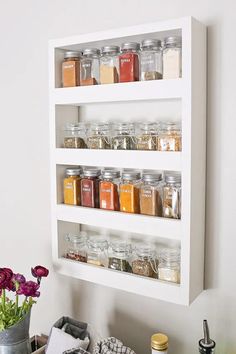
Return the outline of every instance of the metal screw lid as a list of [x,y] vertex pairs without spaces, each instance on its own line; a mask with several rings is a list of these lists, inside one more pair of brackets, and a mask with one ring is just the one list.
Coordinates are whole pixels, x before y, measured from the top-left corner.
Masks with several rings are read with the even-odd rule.
[[120,171],[111,169],[106,169],[102,171],[102,177],[105,178],[119,178],[120,176]]
[[97,177],[101,175],[101,170],[97,168],[85,168],[83,173],[84,175],[84,177]]
[[165,334],[159,333],[152,335],[151,340],[151,344],[152,348],[157,350],[164,351],[167,349],[168,349],[168,338]]
[[182,38],[179,36],[168,36],[170,37],[166,37],[164,40],[164,45],[181,45],[182,41]]
[[139,43],[135,42],[125,42],[127,43],[122,43],[121,46],[121,50],[134,50],[138,51],[140,48],[140,47]]
[[113,53],[119,53],[120,49],[119,46],[105,46],[101,48],[101,52],[102,54]]
[[83,50],[83,55],[98,55],[100,54],[100,50],[96,48],[86,48],[84,49]]
[[162,173],[157,172],[153,172],[149,171],[151,172],[144,172],[143,175],[143,180],[146,182],[151,181],[149,182],[157,181],[161,181],[162,179]]
[[165,175],[165,181],[168,183],[181,183],[181,175],[180,173],[172,172],[174,173],[169,173]]
[[64,58],[66,59],[71,58],[80,58],[82,55],[82,51],[66,51],[64,54]]
[[80,176],[82,173],[82,168],[80,167],[75,167],[77,168],[70,167],[72,168],[67,168],[66,171],[66,175],[69,176]]
[[141,46],[142,50],[143,48],[152,47],[153,49],[157,49],[161,47],[161,40],[155,39],[146,39],[142,41]]
[[133,170],[126,170],[128,171],[123,171],[122,174],[122,179],[127,180],[138,180],[142,177],[141,176],[140,172]]

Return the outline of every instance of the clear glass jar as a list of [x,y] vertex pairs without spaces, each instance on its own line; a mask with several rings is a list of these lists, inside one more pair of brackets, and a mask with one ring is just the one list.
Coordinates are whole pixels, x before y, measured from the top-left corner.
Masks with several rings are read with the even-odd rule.
[[99,75],[100,71],[99,67],[100,65],[100,52],[98,49],[94,48],[88,48],[83,50],[83,55],[80,62],[80,85],[82,86],[91,85],[95,85],[100,83]]
[[145,172],[143,173],[142,182],[140,188],[140,213],[146,215],[154,216],[158,216],[161,217],[162,215],[163,203],[162,204],[163,196],[163,186],[162,175],[161,173],[153,172]]
[[159,127],[157,123],[149,122],[145,123],[141,123],[137,124],[136,131],[136,149],[139,150],[157,150],[157,143],[158,127]]
[[131,245],[126,243],[125,241],[115,241],[117,242],[113,242],[110,244],[109,257],[108,267],[114,270],[122,271],[127,272],[132,272],[132,269],[129,262],[132,253],[131,250]]
[[155,250],[149,245],[145,244],[141,244],[141,245],[136,246],[133,251],[132,258],[132,272],[135,274],[139,275],[153,278],[157,278],[157,274],[158,264],[157,257],[155,253]]
[[133,213],[140,213],[140,202],[139,198],[140,182],[141,177],[140,173],[134,170],[130,170],[128,171],[124,171],[122,174],[122,178],[120,186],[120,211],[124,212]]
[[158,279],[165,281],[173,282],[179,284],[180,282],[180,250],[178,249],[162,249],[159,256],[158,277]]
[[182,38],[177,36],[172,36],[164,39],[163,58],[163,79],[174,79],[182,77]]
[[166,123],[162,123],[158,136],[158,151],[181,151],[182,149],[182,136],[181,127],[179,123],[172,122],[168,122]]
[[159,40],[151,39],[147,39],[143,41],[142,42],[140,56],[141,76],[141,81],[162,79],[162,52],[161,41]]
[[103,84],[110,84],[119,82],[119,47],[117,46],[106,46],[101,48],[100,67],[100,83]]
[[120,176],[120,172],[116,170],[108,169],[102,170],[102,174],[99,187],[100,205],[101,209],[118,211],[120,210],[119,201],[119,192]]
[[65,125],[64,134],[64,147],[67,148],[78,148],[82,149],[87,148],[86,141],[86,127],[84,123],[69,123]]
[[72,87],[79,86],[80,84],[80,60],[82,55],[82,51],[66,51],[64,55],[64,60],[62,64],[62,87]]
[[93,236],[88,239],[87,243],[88,247],[87,258],[87,263],[92,264],[98,266],[107,267],[108,265],[108,243],[106,239],[102,238],[99,236]]
[[79,235],[69,234],[66,235],[65,240],[66,238],[67,246],[66,253],[65,257],[70,259],[73,260],[83,262],[87,262],[87,254],[86,237],[86,233],[82,232]]
[[138,53],[140,48],[139,43],[133,42],[126,42],[128,43],[123,43],[121,46],[121,53],[119,56],[119,62],[120,82],[128,82],[139,81],[139,55]]
[[135,128],[133,123],[116,123],[113,125],[112,144],[112,149],[117,150],[134,150],[136,146],[135,139]]
[[111,148],[110,139],[110,128],[109,124],[105,123],[92,123],[89,128],[88,131],[87,144],[89,149],[109,149]]
[[181,175],[180,173],[172,172],[174,173],[169,173],[165,175],[165,183],[163,189],[163,216],[166,217],[170,218],[179,219],[181,218]]
[[82,169],[79,167],[75,168],[67,168],[66,171],[66,177],[65,177],[63,182],[64,188],[64,202],[65,204],[74,205],[81,205],[81,179]]
[[85,168],[83,174],[83,176],[81,180],[81,206],[85,207],[98,208],[99,208],[99,181],[100,181],[99,177],[101,173],[101,170],[96,168]]

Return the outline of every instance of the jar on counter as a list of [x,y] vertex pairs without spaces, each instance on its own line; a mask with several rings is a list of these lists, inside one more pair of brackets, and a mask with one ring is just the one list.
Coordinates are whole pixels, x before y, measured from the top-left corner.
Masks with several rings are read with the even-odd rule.
[[153,172],[145,172],[143,173],[142,182],[140,188],[140,213],[146,215],[154,216],[158,216],[161,217],[162,215],[163,203],[162,205],[163,193],[163,188],[162,175],[161,173]]
[[82,232],[78,235],[70,234],[66,235],[67,247],[66,254],[66,258],[77,261],[83,262],[87,262],[87,256],[86,237],[86,233]]
[[133,257],[132,266],[132,272],[135,274],[139,275],[153,278],[157,278],[157,269],[158,265],[157,258],[155,252],[151,246],[146,244],[143,244],[136,246],[133,251],[133,254],[132,259]]
[[62,86],[65,87],[72,87],[79,86],[80,84],[80,60],[82,55],[82,51],[66,51],[64,55],[64,60],[62,64]]
[[141,81],[162,79],[162,52],[161,41],[159,40],[151,39],[147,39],[142,41],[141,48],[140,56],[141,76]]
[[87,141],[88,148],[93,149],[109,149],[111,148],[110,139],[110,128],[109,124],[105,123],[91,123],[90,128],[89,126]]
[[120,177],[120,173],[118,170],[106,169],[102,171],[101,179],[99,187],[100,203],[100,208],[108,210],[119,211],[120,207],[119,206],[119,189]]
[[158,123],[148,122],[146,123],[139,123],[136,128],[136,149],[139,150],[156,150],[157,148],[157,143],[158,127]]
[[135,139],[135,128],[133,123],[115,123],[113,126],[112,147],[112,149],[117,150],[134,150],[136,146]]
[[79,167],[75,168],[67,168],[66,171],[66,176],[63,183],[64,185],[64,202],[65,204],[74,205],[81,205],[81,177],[82,169]]
[[160,253],[159,259],[158,274],[158,279],[165,281],[167,281],[179,284],[180,282],[180,250],[178,249],[163,249]]
[[101,170],[96,168],[85,168],[83,174],[83,176],[81,180],[81,206],[85,207],[98,208],[99,208],[99,181],[100,181],[99,177],[101,173]]
[[86,127],[84,123],[69,123],[65,126],[64,133],[64,147],[67,148],[77,148],[82,149],[87,148],[86,141]]
[[152,354],[168,354],[168,338],[165,334],[159,333],[155,333],[157,334],[152,335],[151,340],[151,344]]
[[164,39],[163,58],[163,79],[174,79],[182,77],[182,38],[178,36],[172,36]]
[[166,217],[170,218],[179,219],[181,218],[181,174],[179,173],[167,173],[165,176],[165,183],[163,189],[163,216]]
[[110,245],[109,260],[108,267],[114,270],[122,271],[127,272],[132,272],[132,269],[130,265],[129,260],[131,256],[131,246],[124,241],[115,241],[117,242],[112,242]]
[[162,123],[158,136],[158,151],[181,151],[182,149],[182,135],[181,128],[179,123],[172,122],[168,122],[166,123]]
[[105,46],[101,48],[100,67],[100,83],[103,84],[110,84],[119,82],[119,55],[118,57],[119,51],[119,47],[117,46]]
[[96,85],[100,83],[99,75],[100,69],[99,71],[100,62],[99,58],[100,56],[100,52],[98,49],[94,48],[87,48],[83,50],[83,55],[81,59],[80,68],[80,80],[81,78],[80,85],[83,86],[92,85]]
[[138,54],[140,47],[138,43],[134,42],[126,42],[128,43],[123,43],[121,46],[121,53],[119,57],[120,82],[128,82],[139,81],[139,54]]
[[140,202],[139,198],[140,182],[141,177],[140,173],[134,170],[130,170],[128,171],[124,171],[122,174],[122,180],[120,186],[120,211],[124,212],[133,213],[140,213]]
[[99,236],[93,236],[88,239],[87,243],[88,247],[87,256],[87,263],[103,267],[107,267],[108,263],[108,243],[106,239],[102,238]]

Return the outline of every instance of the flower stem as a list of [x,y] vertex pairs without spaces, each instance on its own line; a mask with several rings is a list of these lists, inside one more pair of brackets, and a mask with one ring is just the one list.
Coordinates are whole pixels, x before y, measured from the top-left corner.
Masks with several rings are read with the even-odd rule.
[[2,289],[2,306],[3,312],[5,312],[6,306],[6,293],[5,289]]
[[15,309],[15,315],[17,315],[18,311],[18,309],[19,297],[16,293]]

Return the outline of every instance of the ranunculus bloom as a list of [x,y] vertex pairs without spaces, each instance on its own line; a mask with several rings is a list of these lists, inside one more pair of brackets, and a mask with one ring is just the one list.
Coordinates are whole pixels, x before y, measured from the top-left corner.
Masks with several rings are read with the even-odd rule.
[[14,274],[12,280],[14,282],[16,282],[20,284],[23,283],[27,282],[26,281],[25,277],[21,274],[17,273],[18,274]]
[[42,266],[37,266],[33,268],[31,268],[32,275],[36,278],[38,278],[47,277],[49,273],[49,270],[46,268]]
[[17,292],[18,295],[25,295],[27,297],[38,297],[40,296],[40,292],[38,290],[40,286],[40,285],[35,282],[31,281],[26,281],[25,283],[21,283],[20,286],[20,287]]
[[11,281],[13,274],[12,270],[8,268],[0,268],[0,289],[12,288],[11,287]]

